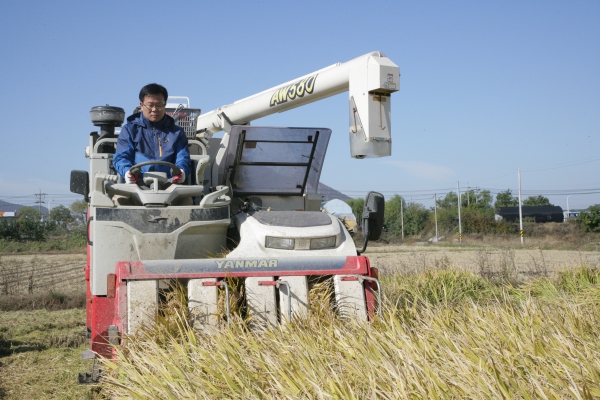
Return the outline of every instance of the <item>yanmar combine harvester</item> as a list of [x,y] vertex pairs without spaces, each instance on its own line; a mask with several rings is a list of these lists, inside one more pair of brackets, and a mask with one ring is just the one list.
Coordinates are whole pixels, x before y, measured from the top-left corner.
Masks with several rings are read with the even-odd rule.
[[[186,132],[195,173],[182,186],[168,183],[166,173],[154,172],[144,174],[143,182],[126,185],[113,169],[112,160],[117,140],[115,128],[122,125],[125,115],[122,108],[108,106],[94,107],[91,111],[92,123],[100,128],[100,133],[91,132],[86,155],[90,160],[90,171],[71,171],[71,191],[82,194],[88,203],[88,261],[85,271],[87,286],[87,327],[92,346],[83,357],[113,357],[113,348],[123,337],[153,320],[171,280],[177,280],[187,288],[190,321],[196,329],[212,332],[230,320],[228,277],[243,279],[245,299],[244,312],[255,326],[282,323],[308,311],[311,282],[332,279],[335,296],[332,302],[341,317],[368,321],[376,311],[380,293],[377,272],[361,254],[369,240],[377,240],[382,232],[384,201],[382,194],[371,192],[367,195],[362,219],[365,243],[359,250],[341,221],[320,209],[322,197],[317,190],[331,131],[325,128],[260,127],[248,125],[255,119],[301,106],[349,90],[349,135],[351,156],[357,158],[390,156],[391,152],[391,94],[399,89],[399,68],[380,52],[373,52],[344,63],[339,63],[204,114],[191,108],[186,98],[168,98],[167,111]],[[111,198],[114,194],[132,197],[140,206],[115,206]],[[170,206],[175,199],[187,196],[194,198],[194,206]],[[80,375],[80,382],[96,380],[97,373]],[[131,174],[138,174],[142,164],[131,167]],[[179,173],[177,166],[170,165],[174,176]],[[219,131],[224,131],[222,138],[212,138]]]

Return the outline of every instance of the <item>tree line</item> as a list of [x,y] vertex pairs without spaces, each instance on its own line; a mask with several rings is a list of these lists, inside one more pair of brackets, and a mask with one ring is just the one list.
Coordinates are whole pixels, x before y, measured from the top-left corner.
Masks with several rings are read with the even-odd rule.
[[[384,227],[389,237],[393,238],[402,236],[402,222],[405,237],[422,235],[435,227],[435,215],[437,211],[438,230],[443,234],[458,233],[458,194],[452,191],[434,201],[437,207],[427,208],[420,203],[408,202],[401,196],[396,194],[386,201]],[[501,220],[495,221],[496,208],[518,206],[519,202],[518,197],[512,195],[511,189],[496,194],[495,202],[489,190],[476,191],[471,189],[460,195],[462,233],[507,234],[517,234],[519,229],[517,224]],[[587,232],[598,232],[600,228],[600,205],[595,205],[590,207],[576,218],[576,222]],[[552,206],[548,198],[541,195],[527,197],[523,202],[523,206]],[[360,223],[364,205],[364,199],[360,198],[347,201]]]
[[[88,204],[83,201],[75,201],[68,208],[60,204],[49,212],[46,220],[42,222],[42,214],[32,207],[23,207],[18,211],[16,220],[0,219],[0,239],[11,241],[46,241],[48,237],[69,234],[85,237],[85,230],[75,228],[85,223],[85,214]],[[478,191],[470,190],[461,195],[461,220],[463,233],[506,234],[518,234],[518,224],[495,220],[495,210],[500,207],[518,206],[518,200],[509,189],[497,194],[495,201],[489,190]],[[427,208],[419,203],[406,201],[402,196],[396,194],[386,201],[384,226],[388,236],[392,238],[401,237],[403,224],[405,237],[417,236],[432,230],[435,225],[435,207]],[[443,234],[458,232],[458,195],[452,191],[436,200],[438,230]],[[593,205],[579,215],[575,220],[585,232],[600,232],[600,205]],[[360,225],[365,199],[359,198],[347,201]],[[549,199],[541,195],[529,197],[523,201],[523,206],[551,206]]]
[[[47,240],[49,236],[69,234],[72,230],[72,226],[84,224],[84,215],[88,206],[84,201],[75,201],[68,208],[62,205],[53,208],[48,214],[44,221],[41,212],[31,207],[22,207],[18,210],[16,219],[1,218],[0,222],[0,239],[12,241],[43,241]],[[77,231],[78,236],[81,233]]]

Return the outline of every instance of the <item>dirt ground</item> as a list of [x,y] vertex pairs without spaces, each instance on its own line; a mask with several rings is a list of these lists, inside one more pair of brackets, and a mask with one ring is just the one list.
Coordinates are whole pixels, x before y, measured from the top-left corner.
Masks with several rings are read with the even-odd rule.
[[508,247],[445,245],[432,245],[428,244],[418,245],[410,245],[370,247],[364,254],[369,257],[372,265],[378,267],[385,272],[397,272],[408,273],[421,271],[427,269],[439,269],[454,268],[479,273],[492,270],[496,271],[504,269],[512,270],[517,273],[519,278],[524,278],[545,275],[551,276],[555,271],[585,265],[596,266],[600,265],[600,252],[564,250],[548,250]]
[[85,290],[85,282],[84,269],[87,257],[85,254],[42,254],[38,255],[0,255],[0,295],[23,294],[32,293],[46,290],[50,290],[63,292],[71,290]]

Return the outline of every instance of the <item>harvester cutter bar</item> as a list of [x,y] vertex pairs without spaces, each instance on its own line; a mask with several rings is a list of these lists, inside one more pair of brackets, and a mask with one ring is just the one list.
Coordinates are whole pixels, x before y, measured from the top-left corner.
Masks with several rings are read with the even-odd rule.
[[283,258],[252,258],[236,259],[232,258],[181,260],[154,260],[119,262],[116,269],[118,280],[173,279],[221,278],[230,277],[262,277],[285,276],[338,275],[369,275],[370,269],[368,259],[362,256],[337,257]]

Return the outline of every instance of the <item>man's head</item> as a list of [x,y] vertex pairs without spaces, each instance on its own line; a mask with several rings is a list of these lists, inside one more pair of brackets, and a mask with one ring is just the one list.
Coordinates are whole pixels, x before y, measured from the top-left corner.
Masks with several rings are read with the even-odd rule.
[[140,103],[140,107],[144,116],[152,122],[161,121],[165,114],[165,107],[168,96],[167,90],[162,86],[155,83],[146,85],[142,88],[139,95]]

